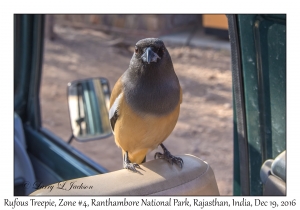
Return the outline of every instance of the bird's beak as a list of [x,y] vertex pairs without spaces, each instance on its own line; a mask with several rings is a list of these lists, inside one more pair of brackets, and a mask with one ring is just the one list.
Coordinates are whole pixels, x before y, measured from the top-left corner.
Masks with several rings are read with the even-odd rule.
[[145,50],[144,54],[141,57],[143,61],[148,63],[149,65],[151,61],[152,62],[156,62],[158,57],[160,60],[160,57],[154,52],[153,51],[151,48],[152,47],[147,47]]

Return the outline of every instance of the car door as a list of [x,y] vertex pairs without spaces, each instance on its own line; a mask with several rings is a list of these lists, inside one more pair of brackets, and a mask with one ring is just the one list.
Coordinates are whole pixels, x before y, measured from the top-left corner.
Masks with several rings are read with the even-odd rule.
[[[261,170],[265,167],[263,163],[269,159],[273,160],[279,155],[286,150],[286,15],[282,14],[274,15],[228,15],[229,25],[229,30],[232,54],[233,88],[234,112],[234,195],[263,195],[267,187],[260,178],[265,176]],[[281,162],[284,162],[284,167],[282,167],[281,175],[276,176],[280,182],[285,181],[285,155],[282,155]],[[270,173],[274,174],[277,166],[274,164]]]
[[[47,185],[56,182],[103,173],[108,171],[83,154],[60,139],[54,134],[44,128],[41,122],[41,115],[39,95],[42,70],[44,31],[44,15],[14,15],[14,101],[15,123],[15,132],[24,133],[24,140],[20,140],[25,143],[20,150],[15,150],[15,161],[19,161],[19,164],[15,164],[15,195],[21,195],[25,193],[22,187],[31,188],[30,192]],[[22,161],[27,158],[30,160],[36,180],[32,184],[22,176],[22,170],[17,168],[17,165],[23,165]],[[17,121],[21,121],[21,126],[16,126]],[[21,174],[16,177],[17,172]],[[25,155],[22,156],[18,155],[21,153]]]

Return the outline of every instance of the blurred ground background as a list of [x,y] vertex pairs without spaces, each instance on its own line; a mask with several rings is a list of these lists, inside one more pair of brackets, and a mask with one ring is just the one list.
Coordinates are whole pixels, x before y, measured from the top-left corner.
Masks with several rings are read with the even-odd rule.
[[[91,77],[105,77],[110,81],[111,90],[117,80],[127,68],[133,53],[134,45],[139,39],[151,36],[161,37],[165,42],[172,58],[174,67],[183,91],[183,101],[178,122],[174,130],[165,142],[166,147],[174,154],[192,154],[208,162],[214,170],[221,195],[232,195],[233,177],[233,121],[231,83],[230,51],[226,42],[205,35],[200,27],[178,27],[182,25],[189,25],[178,17],[173,22],[179,25],[172,28],[165,28],[171,23],[167,21],[170,16],[160,16],[166,21],[156,21],[154,15],[142,18],[138,16],[123,15],[118,19],[131,20],[126,22],[121,20],[114,22],[115,26],[126,26],[127,22],[133,22],[127,27],[108,27],[110,18],[104,18],[100,15],[72,16],[58,15],[49,20],[53,25],[52,29],[47,28],[46,33],[42,81],[40,95],[41,99],[42,119],[43,126],[51,131],[67,142],[71,134],[66,91],[68,82]],[[105,139],[81,143],[74,141],[70,144],[110,171],[122,169],[122,162],[121,151],[115,144],[113,136]],[[152,160],[155,152],[162,150],[158,148],[147,156],[147,161]],[[186,20],[190,20],[202,21],[199,16],[193,18],[185,16]],[[143,24],[136,19],[145,20]],[[163,32],[161,28],[167,29]],[[138,24],[146,27],[140,27]]]

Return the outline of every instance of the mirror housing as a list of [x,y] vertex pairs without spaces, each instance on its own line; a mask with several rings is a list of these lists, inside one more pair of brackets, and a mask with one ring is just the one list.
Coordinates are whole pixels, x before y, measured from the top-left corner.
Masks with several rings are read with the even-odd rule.
[[108,111],[109,107],[110,94],[109,81],[105,78],[90,78],[88,79],[78,80],[68,83],[67,92],[68,103],[70,119],[73,137],[77,140],[81,142],[100,139],[110,136],[112,132],[110,124]]

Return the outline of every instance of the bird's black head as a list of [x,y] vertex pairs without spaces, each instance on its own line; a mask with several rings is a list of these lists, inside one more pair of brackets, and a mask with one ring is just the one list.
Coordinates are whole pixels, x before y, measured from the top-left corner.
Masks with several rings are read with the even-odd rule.
[[172,62],[168,52],[162,40],[161,40],[157,38],[148,38],[140,40],[136,43],[134,53],[130,63],[130,68],[135,69],[143,70],[156,68],[163,67],[167,65],[172,65]]
[[134,54],[136,58],[141,59],[142,62],[149,64],[152,62],[156,62],[164,56],[165,47],[163,42],[159,39],[155,38],[148,38],[146,39],[140,40],[140,41],[136,43],[135,50]]

